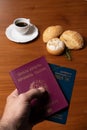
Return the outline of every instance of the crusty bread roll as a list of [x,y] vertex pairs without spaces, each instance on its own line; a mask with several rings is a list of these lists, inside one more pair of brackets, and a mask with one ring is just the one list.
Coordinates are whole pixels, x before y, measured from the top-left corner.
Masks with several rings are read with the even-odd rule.
[[83,38],[79,33],[75,31],[68,30],[64,32],[63,33],[60,37],[60,38],[65,44],[69,49],[79,49],[83,47],[84,43]]
[[55,38],[60,36],[60,33],[61,35],[63,31],[63,27],[59,25],[55,25],[57,26],[50,26],[45,29],[43,33],[43,40],[46,44],[50,39]]
[[55,55],[59,55],[63,52],[65,48],[65,44],[59,39],[58,38],[54,38],[50,40],[49,40],[46,45],[47,50],[50,54]]

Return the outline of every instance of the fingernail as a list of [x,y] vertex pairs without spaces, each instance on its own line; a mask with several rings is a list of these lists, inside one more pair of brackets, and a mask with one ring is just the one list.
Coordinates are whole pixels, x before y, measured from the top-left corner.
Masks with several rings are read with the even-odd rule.
[[46,91],[45,88],[41,87],[37,88],[43,93]]

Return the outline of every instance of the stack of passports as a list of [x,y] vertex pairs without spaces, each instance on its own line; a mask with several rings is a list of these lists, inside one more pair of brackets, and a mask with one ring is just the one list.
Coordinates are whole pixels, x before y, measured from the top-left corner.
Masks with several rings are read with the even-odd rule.
[[68,115],[68,111],[73,88],[76,71],[71,69],[62,67],[52,64],[48,64],[45,58],[43,57],[39,57],[41,58],[36,59],[33,61],[19,67],[11,71],[10,74],[18,90],[19,94],[23,93],[27,91],[32,88],[37,88],[43,86],[47,91],[49,95],[49,99],[50,97],[48,104],[46,105],[46,109],[45,118],[46,116],[48,120],[60,123],[65,123]]

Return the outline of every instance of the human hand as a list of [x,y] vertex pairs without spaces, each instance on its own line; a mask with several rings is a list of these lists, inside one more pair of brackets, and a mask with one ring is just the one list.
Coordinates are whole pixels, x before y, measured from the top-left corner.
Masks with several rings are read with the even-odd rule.
[[20,127],[21,129],[22,130],[24,128],[26,128],[26,130],[29,129],[33,128],[32,127],[33,122],[32,121],[32,125],[30,120],[29,117],[30,119],[31,107],[31,102],[33,99],[37,99],[37,100],[42,97],[43,97],[44,93],[45,93],[45,89],[41,87],[37,89],[31,89],[25,93],[19,95],[17,89],[15,90],[8,96],[6,105],[3,116],[2,116],[1,120],[1,124],[5,126],[6,127],[8,127],[8,130],[12,129],[11,130],[17,129],[16,130],[18,130]]

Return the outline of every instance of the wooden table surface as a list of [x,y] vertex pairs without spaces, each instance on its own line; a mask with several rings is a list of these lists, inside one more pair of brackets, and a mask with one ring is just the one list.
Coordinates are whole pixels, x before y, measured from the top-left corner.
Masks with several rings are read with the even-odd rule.
[[[73,92],[70,106],[69,111],[67,122],[65,125],[60,124],[49,121],[44,121],[34,126],[33,130],[84,130],[82,129],[87,130],[87,0],[43,0],[45,1],[37,0],[0,0],[0,117],[1,117],[4,107],[6,99],[6,98],[15,88],[15,86],[9,74],[11,70],[20,66],[37,58],[41,56],[45,56],[46,60],[50,63],[52,63],[63,66],[75,69],[77,72],[76,78],[75,80]],[[72,56],[72,61],[67,60],[63,55],[59,56],[53,56],[49,54],[46,50],[46,45],[43,43],[42,36],[44,29],[51,25],[62,25],[65,31],[69,29],[77,31],[83,35],[84,39],[85,46],[83,49],[76,51],[72,50],[71,52]],[[39,35],[37,39],[29,43],[25,44],[18,44],[7,39],[5,35],[5,31],[7,27],[11,24],[12,24],[13,20],[19,17],[21,17],[30,18],[31,22],[37,26],[39,30]]]

